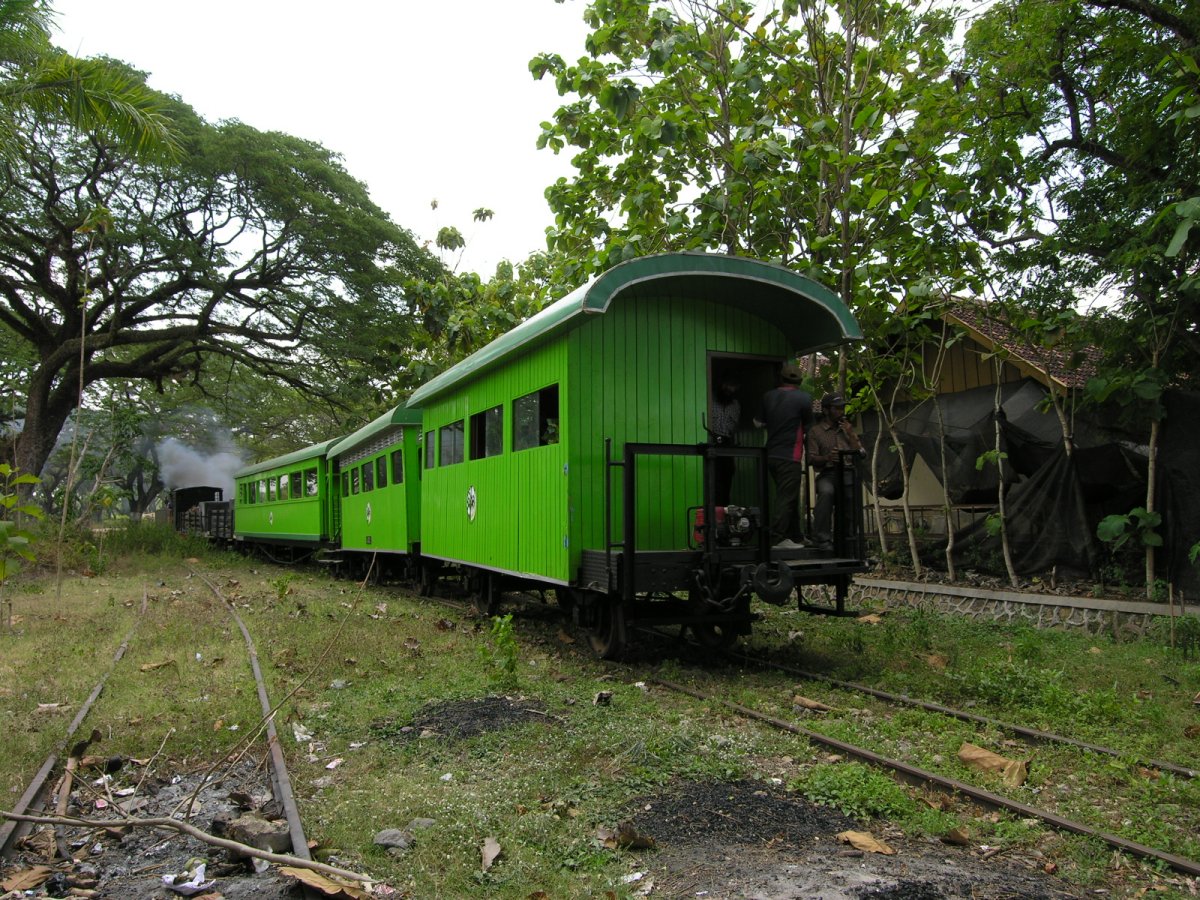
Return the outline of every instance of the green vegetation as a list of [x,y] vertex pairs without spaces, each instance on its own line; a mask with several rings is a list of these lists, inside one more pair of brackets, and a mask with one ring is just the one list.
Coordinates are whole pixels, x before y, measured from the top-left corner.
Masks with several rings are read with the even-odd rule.
[[[1106,885],[1119,896],[1122,877],[1155,878],[1142,866],[1113,870],[1111,854],[1017,818],[991,815],[963,803],[929,805],[923,793],[796,737],[681,695],[634,683],[644,672],[599,663],[560,637],[560,623],[507,614],[485,621],[394,588],[366,588],[312,571],[265,566],[165,538],[156,543],[148,523],[109,533],[103,573],[67,578],[61,608],[47,610],[40,574],[27,570],[11,582],[16,630],[0,636],[0,712],[11,740],[0,770],[0,791],[22,787],[54,742],[126,633],[137,629],[91,720],[104,734],[103,753],[157,759],[157,773],[204,764],[232,751],[257,730],[260,716],[242,644],[223,606],[192,569],[206,574],[243,617],[255,638],[272,698],[291,697],[280,712],[281,736],[309,834],[344,861],[401,887],[455,897],[485,890],[497,897],[626,895],[619,878],[654,859],[603,847],[596,831],[627,819],[638,800],[685,780],[777,779],[798,794],[845,811],[874,833],[893,828],[915,838],[961,833],[994,847],[1037,847],[1071,885]],[[890,612],[877,625],[769,607],[748,649],[793,659],[801,668],[958,706],[1118,748],[1118,758],[1016,742],[999,727],[982,727],[764,670],[665,659],[660,673],[802,726],[1192,858],[1200,858],[1200,785],[1146,767],[1147,757],[1186,762],[1194,757],[1192,698],[1200,689],[1195,662],[1157,636],[1129,640],[969,621],[924,610]],[[1028,781],[1014,789],[966,767],[956,755],[966,741],[1028,763]],[[507,702],[518,715],[503,728],[456,734],[454,710],[482,702]],[[419,817],[436,821],[402,857],[391,856],[372,844],[373,834]],[[490,836],[502,844],[503,859],[487,873],[479,870],[479,846]],[[797,694],[824,702],[831,710],[819,714],[797,704]],[[304,726],[312,739],[292,740],[291,723]]]

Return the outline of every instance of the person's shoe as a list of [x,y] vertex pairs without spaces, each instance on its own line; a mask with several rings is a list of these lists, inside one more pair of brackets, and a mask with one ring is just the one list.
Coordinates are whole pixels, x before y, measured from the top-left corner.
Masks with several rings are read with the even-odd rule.
[[785,539],[773,545],[773,549],[803,549],[804,544],[795,542],[790,539]]

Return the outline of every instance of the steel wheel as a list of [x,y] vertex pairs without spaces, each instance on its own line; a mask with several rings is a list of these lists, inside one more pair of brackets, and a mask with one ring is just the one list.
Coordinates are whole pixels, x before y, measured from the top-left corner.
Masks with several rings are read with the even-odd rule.
[[708,649],[723,650],[731,648],[737,641],[739,635],[728,629],[728,625],[717,623],[702,623],[689,626],[693,636],[697,643]]
[[622,605],[605,597],[599,597],[596,601],[596,616],[595,623],[589,631],[589,642],[596,655],[602,659],[615,659],[624,651],[625,611]]
[[474,574],[471,579],[471,601],[476,614],[482,617],[490,617],[496,614],[499,604],[499,595],[496,589],[495,577],[492,572],[481,571]]

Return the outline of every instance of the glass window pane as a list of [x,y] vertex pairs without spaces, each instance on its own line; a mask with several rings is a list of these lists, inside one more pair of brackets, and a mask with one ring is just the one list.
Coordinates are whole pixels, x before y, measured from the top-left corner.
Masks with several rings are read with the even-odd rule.
[[365,493],[373,490],[374,486],[374,467],[373,463],[368,461],[361,466],[362,491]]
[[381,456],[375,460],[376,482],[378,487],[382,488],[386,487],[388,483],[387,470],[387,460],[386,456]]
[[391,452],[392,480],[394,484],[399,484],[403,482],[403,451],[399,449]]

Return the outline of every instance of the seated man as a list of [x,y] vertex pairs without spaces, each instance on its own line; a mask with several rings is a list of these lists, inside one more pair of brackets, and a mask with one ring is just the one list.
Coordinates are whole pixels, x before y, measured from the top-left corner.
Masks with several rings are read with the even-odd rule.
[[826,394],[821,401],[823,416],[821,421],[808,432],[808,460],[814,471],[816,498],[813,516],[813,536],[818,550],[828,552],[833,550],[831,528],[834,500],[838,485],[839,457],[840,453],[850,453],[860,457],[865,456],[865,450],[851,423],[845,414],[845,402],[840,395]]

